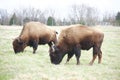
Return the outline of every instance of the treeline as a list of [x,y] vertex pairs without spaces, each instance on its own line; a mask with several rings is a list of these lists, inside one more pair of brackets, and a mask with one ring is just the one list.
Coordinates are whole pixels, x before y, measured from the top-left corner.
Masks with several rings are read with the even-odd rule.
[[[115,25],[119,26],[120,24],[120,12],[119,12],[115,14],[106,12],[102,15],[100,13],[96,8],[88,6],[88,5],[83,4],[81,5],[72,5],[70,8],[70,10],[67,17],[61,18],[57,18],[59,17],[55,16],[55,12],[57,14],[55,11],[55,10],[50,9],[43,11],[39,9],[36,9],[31,7],[22,9],[14,10],[13,12],[9,13],[8,14],[7,10],[0,9],[0,25],[22,25],[26,23],[26,22],[33,21],[38,21],[48,25],[66,25],[75,24],[92,25],[99,25],[97,24],[104,25]],[[102,16],[102,19],[101,17]]]

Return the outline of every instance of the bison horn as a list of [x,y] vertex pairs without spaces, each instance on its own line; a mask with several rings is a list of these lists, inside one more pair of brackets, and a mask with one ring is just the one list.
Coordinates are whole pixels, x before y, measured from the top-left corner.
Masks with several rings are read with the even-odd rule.
[[54,49],[55,45],[53,41],[52,43],[52,44],[51,48],[52,46],[52,51],[55,52],[55,47]]
[[21,41],[19,37],[16,39],[19,43]]
[[23,44],[25,43],[18,37],[16,40],[18,41],[18,43],[22,45]]

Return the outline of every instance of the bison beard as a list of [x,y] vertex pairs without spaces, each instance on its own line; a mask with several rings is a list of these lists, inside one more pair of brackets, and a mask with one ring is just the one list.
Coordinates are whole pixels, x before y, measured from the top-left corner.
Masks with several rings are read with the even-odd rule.
[[[73,26],[75,27],[70,27],[65,29],[61,31],[61,34],[60,34],[57,42],[56,45],[55,45],[52,47],[50,47],[50,58],[52,63],[54,64],[58,64],[62,61],[63,57],[67,54],[68,55],[66,63],[67,62],[68,62],[74,54],[75,54],[77,62],[77,65],[80,64],[79,57],[80,59],[81,54],[81,50],[90,50],[88,49],[93,48],[93,57],[89,64],[91,65],[95,62],[94,61],[98,55],[98,63],[101,63],[102,54],[101,47],[103,41],[104,35],[102,32],[95,29],[90,28],[85,26]],[[54,47],[54,51],[53,49]]]
[[[52,50],[52,48],[50,49],[51,54],[50,54],[51,63],[53,63],[53,64],[59,64],[62,60],[65,55],[65,54],[62,54],[62,53],[64,53],[63,51],[62,53],[59,53],[60,51],[59,49],[56,49],[55,52]],[[55,53],[55,54],[54,54]],[[60,55],[61,54],[61,55]]]

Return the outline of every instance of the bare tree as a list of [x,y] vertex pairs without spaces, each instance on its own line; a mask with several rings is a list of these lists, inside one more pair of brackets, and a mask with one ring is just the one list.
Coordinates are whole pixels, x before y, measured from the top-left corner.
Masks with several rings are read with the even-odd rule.
[[45,14],[46,11],[42,11],[38,10],[39,11],[35,11],[40,15],[37,16],[38,20],[39,21],[45,24],[46,24],[47,20],[47,18],[45,16],[46,12]]
[[87,9],[87,6],[83,4],[81,5],[75,5],[75,4],[71,6],[71,12],[70,16],[69,16],[73,24],[74,23],[83,23],[85,18],[85,14]]
[[105,25],[115,25],[115,14],[107,11],[103,14],[103,19],[102,24]]
[[0,24],[3,25],[8,25],[9,24],[8,19],[9,21],[8,16],[7,10],[0,9]]
[[70,23],[75,23],[89,25],[95,25],[97,23],[98,15],[97,9],[94,8],[86,5],[84,4],[80,5],[72,5],[71,8],[71,13],[69,17],[72,22]]
[[86,16],[86,20],[85,18],[86,24],[87,25],[93,25],[97,24],[99,17],[98,18],[98,13],[97,9],[96,9],[92,7],[87,7]]
[[26,22],[33,21],[39,21],[43,23],[46,23],[46,20],[44,12],[41,11],[41,10],[30,7],[28,8],[20,9],[13,11],[17,13],[16,14],[19,20],[21,26],[22,25],[26,23]]

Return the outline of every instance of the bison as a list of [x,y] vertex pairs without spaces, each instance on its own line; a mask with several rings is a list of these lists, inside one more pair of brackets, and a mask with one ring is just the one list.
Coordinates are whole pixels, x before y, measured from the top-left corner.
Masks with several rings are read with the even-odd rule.
[[52,45],[50,48],[50,57],[51,63],[58,64],[60,63],[65,55],[68,54],[67,62],[69,61],[71,57],[75,54],[77,61],[77,65],[80,64],[79,57],[80,59],[81,54],[81,50],[90,50],[88,49],[93,48],[93,58],[90,62],[89,64],[91,65],[95,62],[94,61],[98,55],[98,63],[101,63],[102,54],[101,47],[103,40],[104,36],[103,32],[100,31],[96,29],[89,27],[81,25],[72,25],[72,26],[65,28],[61,31],[60,35],[59,35],[57,43]]
[[51,41],[52,42],[56,43],[56,31],[51,29],[44,24],[43,24],[39,22],[29,22],[25,24],[20,35],[18,35],[20,36],[16,38],[13,42],[13,48],[15,53],[22,52],[23,52],[26,47],[28,46],[33,47],[33,53],[35,53],[37,49],[39,43],[40,44],[48,44],[50,46],[52,45]]

